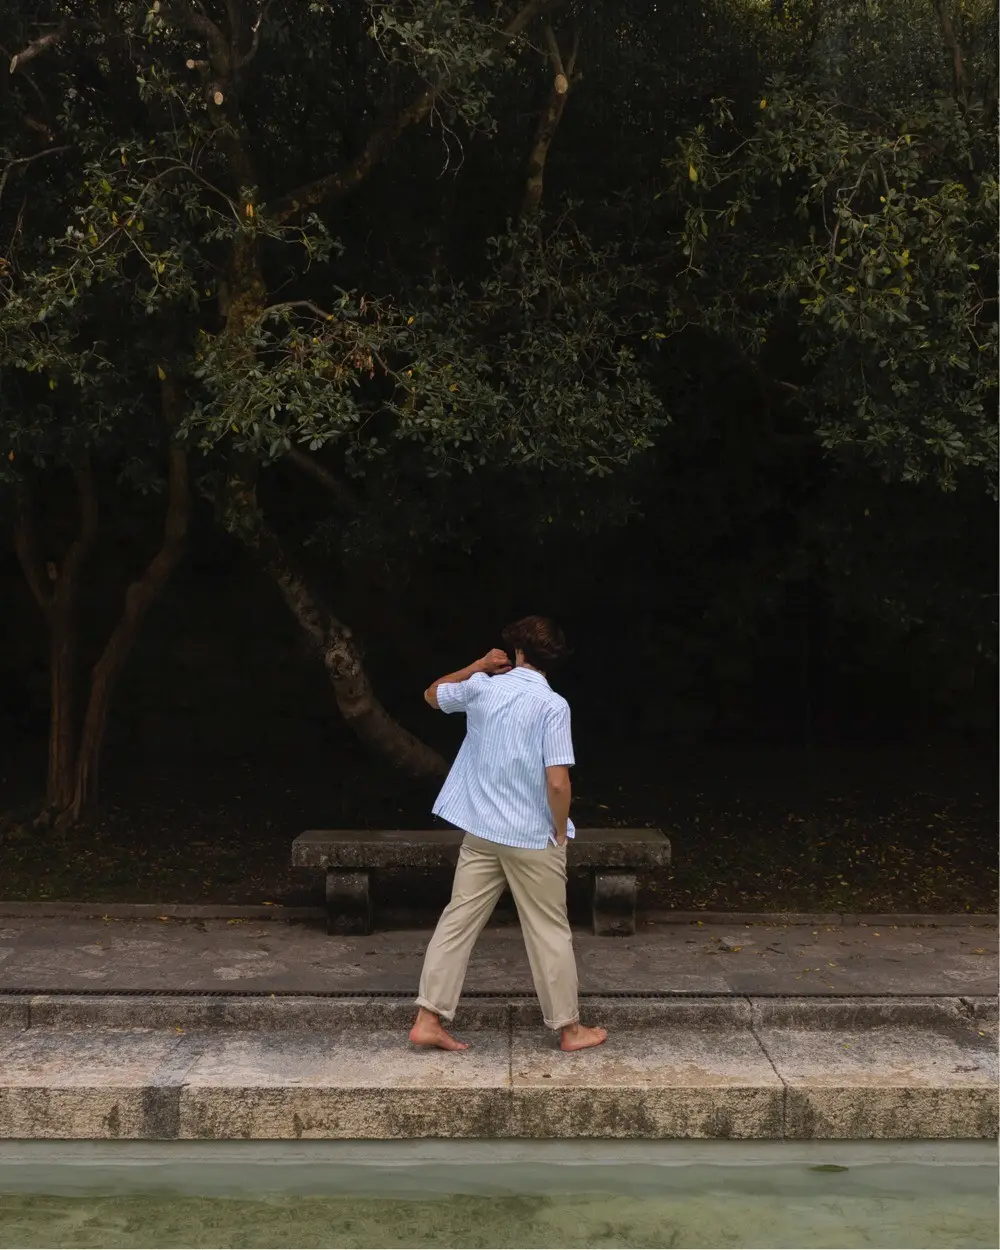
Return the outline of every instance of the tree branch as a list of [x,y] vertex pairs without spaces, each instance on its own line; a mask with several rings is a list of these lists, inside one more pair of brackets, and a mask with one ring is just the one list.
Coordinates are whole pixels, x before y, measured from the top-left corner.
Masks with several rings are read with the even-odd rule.
[[[57,822],[57,827],[68,827],[79,819],[96,801],[100,759],[109,711],[115,688],[138,636],[142,622],[159,598],[184,553],[192,509],[187,451],[175,441],[168,447],[168,489],[162,544],[142,573],[126,591],[124,610],[91,672],[90,691],[81,734],[72,802]],[[163,382],[161,397],[162,408],[169,426],[176,429],[183,390],[172,376]]]
[[294,448],[285,454],[284,460],[306,475],[311,477],[326,489],[342,507],[351,511],[357,511],[361,505],[361,500],[350,484],[301,449]]
[[256,20],[251,28],[252,32],[251,42],[247,51],[240,56],[237,62],[237,69],[242,69],[251,63],[259,50],[262,28],[275,0],[266,0],[261,6]]
[[537,213],[540,206],[543,190],[545,168],[550,147],[563,114],[568,97],[579,49],[578,36],[574,36],[573,46],[565,67],[556,37],[551,26],[547,24],[545,30],[545,38],[554,75],[548,98],[540,116],[527,166],[527,175],[520,216],[525,219]]
[[74,471],[80,498],[81,518],[80,530],[66,555],[56,581],[55,594],[57,599],[74,595],[84,566],[97,539],[99,515],[96,481],[89,455],[85,454],[75,466]]
[[[197,2],[191,3],[187,0],[178,0],[179,17],[185,26],[191,31],[201,36],[209,46],[214,71],[221,76],[228,77],[232,63],[228,41],[220,27],[208,16]],[[171,6],[167,5],[164,11],[168,12]]]
[[31,489],[27,481],[21,480],[16,487],[17,515],[14,533],[14,548],[32,595],[41,609],[48,615],[51,609],[53,596],[47,584],[44,562],[42,558]]
[[[61,570],[54,565],[46,566],[42,558],[30,489],[26,481],[18,485],[18,514],[14,542],[15,550],[33,596],[44,612],[50,616],[59,605],[72,602],[85,563],[97,539],[99,515],[96,482],[89,456],[84,456],[74,470],[80,497],[81,519],[80,528],[65,557]],[[46,579],[53,583],[51,589],[46,586]]]
[[[430,113],[444,85],[436,82],[418,92],[393,120],[375,132],[357,158],[344,168],[300,187],[276,202],[269,215],[276,224],[284,224],[301,212],[328,200],[339,200],[347,195],[363,182],[388,153],[400,135],[411,126],[423,121]],[[564,0],[526,0],[522,7],[493,40],[493,56],[497,57],[540,16],[558,6]]]
[[316,594],[286,554],[280,540],[261,515],[253,484],[231,474],[224,485],[220,521],[243,545],[263,571],[273,579],[302,630],[314,655],[324,664],[338,708],[358,736],[412,776],[441,776],[447,769],[440,755],[398,724],[383,707],[372,690],[360,650],[351,631]]
[[61,145],[46,149],[29,156],[11,160],[0,175],[0,200],[2,200],[3,192],[11,172],[16,166],[27,165],[43,157],[55,154],[60,154],[70,150],[72,145]]
[[9,71],[12,75],[49,48],[57,44],[67,37],[77,24],[68,19],[64,19],[55,30],[37,38],[27,45],[21,52],[14,55],[10,62]]
[[934,0],[934,6],[941,29],[945,44],[951,54],[953,67],[955,97],[963,108],[968,107],[968,96],[965,78],[963,56],[951,16],[947,6],[949,0]]

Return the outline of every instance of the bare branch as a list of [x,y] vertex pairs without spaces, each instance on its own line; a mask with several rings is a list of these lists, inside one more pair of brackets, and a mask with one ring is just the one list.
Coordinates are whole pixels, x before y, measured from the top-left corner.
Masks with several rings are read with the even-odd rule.
[[[41,102],[45,105],[46,101],[44,93],[38,85],[34,78],[26,72],[22,71],[24,78]],[[0,42],[0,54],[7,59],[9,63],[16,59],[11,53],[8,47]]]
[[566,63],[566,75],[571,81],[575,72],[579,53],[580,42],[579,31],[575,31],[572,45],[569,57]]
[[267,0],[260,8],[257,18],[252,27],[252,36],[249,49],[240,57],[237,63],[237,69],[243,69],[252,62],[259,49],[262,29],[266,21],[274,0]]
[[9,70],[11,74],[23,69],[25,65],[45,51],[63,40],[74,28],[76,24],[66,19],[54,30],[37,38],[27,45],[21,52],[14,55],[10,61]]
[[71,149],[71,145],[62,145],[43,150],[30,156],[11,160],[0,175],[0,200],[2,200],[3,192],[11,172],[15,166],[27,165],[43,157],[68,151]]
[[544,36],[550,59],[556,75],[566,77],[566,73],[558,43],[551,24],[546,23],[544,30]]
[[56,137],[53,131],[46,124],[29,114],[25,114],[22,118],[24,125],[33,132],[40,135],[48,142],[52,142]]
[[[340,200],[359,186],[385,157],[401,134],[411,126],[423,121],[430,113],[443,87],[440,82],[427,86],[417,93],[393,120],[374,133],[359,156],[347,166],[301,187],[279,200],[272,209],[271,216],[276,224],[283,224],[304,210],[314,207],[326,200]],[[498,57],[523,33],[534,20],[558,6],[564,0],[526,0],[520,9],[493,40],[493,56]]]

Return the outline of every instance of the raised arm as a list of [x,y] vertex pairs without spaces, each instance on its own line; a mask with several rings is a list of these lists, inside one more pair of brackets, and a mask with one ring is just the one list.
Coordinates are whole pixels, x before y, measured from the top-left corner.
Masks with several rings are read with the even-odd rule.
[[511,668],[507,653],[495,647],[480,659],[462,669],[439,678],[424,691],[424,700],[432,707],[439,710],[438,687],[442,685],[462,683],[480,672],[491,676],[506,672]]

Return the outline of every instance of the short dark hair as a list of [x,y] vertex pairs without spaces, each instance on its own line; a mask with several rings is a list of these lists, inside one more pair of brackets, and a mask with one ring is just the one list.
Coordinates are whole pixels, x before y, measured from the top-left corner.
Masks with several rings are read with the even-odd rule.
[[511,652],[518,650],[523,652],[526,662],[536,668],[546,670],[557,665],[571,654],[562,629],[550,618],[534,615],[523,618],[505,627],[500,635],[505,649]]

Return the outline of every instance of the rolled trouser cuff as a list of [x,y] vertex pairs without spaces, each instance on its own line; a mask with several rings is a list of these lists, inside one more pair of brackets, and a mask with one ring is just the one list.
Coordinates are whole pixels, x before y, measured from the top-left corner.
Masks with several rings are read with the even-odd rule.
[[418,1007],[428,1011],[447,1023],[452,1023],[455,1016],[455,1011],[444,1011],[425,998],[418,996],[415,1001]]

